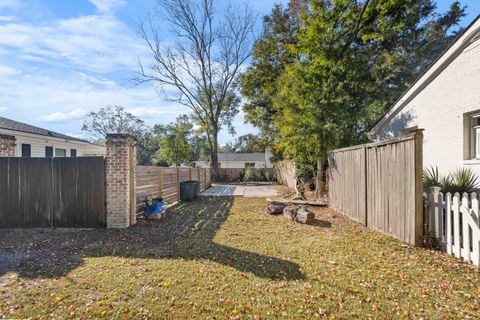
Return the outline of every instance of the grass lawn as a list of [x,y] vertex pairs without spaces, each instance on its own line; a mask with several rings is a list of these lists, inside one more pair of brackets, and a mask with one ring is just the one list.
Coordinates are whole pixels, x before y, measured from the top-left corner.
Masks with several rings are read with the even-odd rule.
[[159,221],[143,221],[128,230],[24,231],[0,230],[0,317],[13,318],[212,318],[220,319],[270,318],[397,319],[419,319],[480,318],[480,271],[438,252],[415,248],[373,231],[366,229],[327,209],[317,209],[315,225],[294,224],[281,217],[268,216],[265,212],[265,198],[208,198],[174,207],[164,219]]

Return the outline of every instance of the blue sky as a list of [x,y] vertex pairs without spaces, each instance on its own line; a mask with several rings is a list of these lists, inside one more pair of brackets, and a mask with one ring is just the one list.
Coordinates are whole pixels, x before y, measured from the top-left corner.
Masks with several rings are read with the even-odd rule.
[[[188,109],[162,100],[153,84],[133,86],[130,81],[137,66],[138,57],[148,62],[146,47],[136,34],[139,20],[155,7],[156,0],[129,1],[125,0],[0,0],[0,116],[6,117],[75,136],[81,136],[81,123],[86,113],[107,105],[122,105],[149,125],[173,121],[177,115],[188,113]],[[276,0],[257,0],[248,2],[259,17],[268,13]],[[461,24],[466,25],[480,13],[480,0],[462,1],[468,5],[468,15]],[[238,135],[256,131],[253,127],[245,123],[241,114],[234,121]],[[234,139],[224,130],[220,136],[220,144]],[[438,4],[440,11],[444,11],[452,1],[440,0]],[[228,1],[217,0],[220,11]],[[235,0],[227,3],[240,4],[245,1]]]

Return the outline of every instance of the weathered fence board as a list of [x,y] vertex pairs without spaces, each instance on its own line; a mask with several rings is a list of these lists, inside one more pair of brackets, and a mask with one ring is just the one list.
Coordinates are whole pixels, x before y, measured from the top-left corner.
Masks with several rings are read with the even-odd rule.
[[150,195],[153,197],[161,197],[168,203],[173,203],[180,200],[180,182],[192,180],[200,182],[200,192],[211,186],[211,168],[178,168],[147,166],[137,166],[136,185],[136,210],[138,214],[144,211],[144,199],[146,195]]
[[44,227],[105,227],[106,220],[105,197],[105,158],[85,157],[78,158],[0,158],[0,227],[21,228]]
[[342,212],[366,226],[393,236],[410,244],[421,245],[423,232],[422,167],[422,134],[420,130],[408,136],[369,144],[336,150],[329,154],[329,194],[331,207]]
[[54,226],[59,227],[106,227],[105,202],[105,160],[102,158],[93,158],[63,158],[52,162],[53,166],[54,192]]
[[282,161],[275,162],[274,170],[274,174],[277,182],[288,187],[293,190],[295,190],[297,181],[296,178],[296,165],[294,161],[290,160],[286,160]]
[[366,225],[366,208],[368,199],[366,197],[366,170],[359,170],[359,166],[365,165],[365,146],[343,150],[332,153],[329,159],[329,166],[330,170],[329,175],[330,181],[329,185],[330,201],[333,208],[346,214],[359,223]]

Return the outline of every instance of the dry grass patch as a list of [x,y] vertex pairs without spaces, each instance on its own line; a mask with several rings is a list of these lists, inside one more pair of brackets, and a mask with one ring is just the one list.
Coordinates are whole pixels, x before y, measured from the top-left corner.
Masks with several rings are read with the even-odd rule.
[[315,225],[301,225],[265,214],[266,199],[217,197],[180,205],[172,209],[164,220],[143,222],[128,230],[38,231],[2,231],[0,235],[0,318],[169,318],[306,318],[323,317],[339,319],[366,318],[382,319],[413,318],[435,319],[462,318],[480,318],[480,273],[475,269],[441,253],[410,247],[384,235],[366,229],[326,209],[317,209]]

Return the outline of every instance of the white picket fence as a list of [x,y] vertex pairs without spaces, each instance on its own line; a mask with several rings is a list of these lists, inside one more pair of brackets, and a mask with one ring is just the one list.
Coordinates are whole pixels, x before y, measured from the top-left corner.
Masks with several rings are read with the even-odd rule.
[[464,194],[455,193],[453,196],[449,193],[444,195],[440,192],[440,188],[435,187],[431,189],[427,196],[428,202],[428,208],[425,219],[426,227],[426,231],[435,236],[443,249],[448,253],[467,262],[471,262],[475,265],[480,267],[480,227],[479,200],[476,193]]

